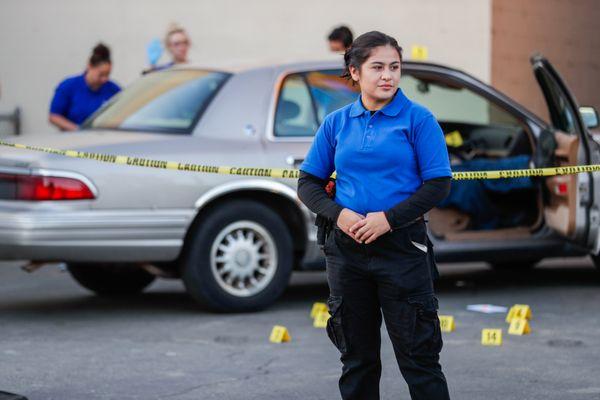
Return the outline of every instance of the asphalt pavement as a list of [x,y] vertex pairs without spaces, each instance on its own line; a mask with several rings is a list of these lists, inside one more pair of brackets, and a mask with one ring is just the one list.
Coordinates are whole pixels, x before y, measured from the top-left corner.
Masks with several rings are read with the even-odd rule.
[[[0,263],[0,389],[25,395],[31,400],[130,399],[217,399],[221,400],[276,399],[338,399],[337,381],[340,371],[339,355],[322,329],[313,328],[309,314],[312,302],[326,300],[327,288],[324,273],[296,273],[285,295],[273,306],[262,312],[251,314],[220,315],[204,312],[188,297],[179,281],[158,280],[142,295],[123,299],[105,299],[96,297],[78,286],[58,265],[49,265],[31,274],[21,271],[16,263]],[[456,332],[445,333],[442,361],[453,399],[517,400],[530,399],[600,399],[600,276],[588,258],[548,260],[531,272],[496,273],[482,263],[441,265],[442,279],[436,284],[442,313],[456,318]],[[507,306],[517,303],[529,304],[533,312],[530,336],[508,336],[503,314],[485,314],[465,310],[467,305],[482,303]],[[382,350],[383,370],[381,385],[382,399],[409,399],[408,391],[396,365],[389,340],[385,333]],[[501,347],[483,347],[480,342],[482,328],[504,328],[504,339]],[[275,345],[267,340],[274,324],[286,325],[293,341]]]

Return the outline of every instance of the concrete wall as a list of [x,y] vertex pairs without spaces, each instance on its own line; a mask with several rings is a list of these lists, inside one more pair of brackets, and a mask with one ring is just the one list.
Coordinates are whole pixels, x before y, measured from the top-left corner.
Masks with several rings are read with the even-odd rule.
[[553,63],[581,105],[592,105],[600,110],[600,34],[597,27],[600,22],[600,0],[493,0],[492,22],[493,31],[492,40],[492,83],[503,91],[540,115],[547,119],[547,108],[530,66],[529,57],[534,52],[541,52]]
[[187,27],[193,42],[191,61],[209,66],[320,59],[335,57],[328,53],[325,38],[331,28],[341,23],[349,24],[356,33],[378,29],[396,37],[409,55],[412,43],[429,46],[429,60],[459,67],[486,81],[490,79],[491,13],[491,0],[381,0],[375,3],[355,0],[338,1],[320,0],[257,0],[253,1],[161,0],[95,0],[1,0],[0,5],[0,112],[10,111],[17,105],[23,108],[23,129],[26,134],[41,134],[54,130],[47,123],[47,110],[54,88],[65,76],[79,73],[84,67],[92,47],[100,40],[112,47],[114,65],[113,78],[123,86],[132,82],[146,66],[145,46],[153,37],[162,37],[167,25],[173,21]]

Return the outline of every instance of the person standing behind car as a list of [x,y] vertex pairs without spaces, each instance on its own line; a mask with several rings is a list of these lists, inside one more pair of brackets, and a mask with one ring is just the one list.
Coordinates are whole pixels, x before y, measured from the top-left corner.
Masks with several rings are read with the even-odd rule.
[[189,36],[184,28],[176,24],[172,24],[167,31],[164,41],[165,46],[171,55],[172,59],[170,62],[162,65],[152,65],[149,69],[142,72],[142,74],[167,69],[180,64],[185,64],[189,62],[188,58],[188,54],[191,43]]
[[331,52],[339,53],[343,53],[349,48],[352,43],[353,39],[353,35],[351,30],[346,26],[342,25],[332,30],[328,37],[329,48]]
[[[301,201],[321,219],[328,220],[331,227],[324,242],[327,276],[330,293],[327,303],[331,317],[327,323],[327,335],[341,353],[342,371],[339,384],[342,399],[378,400],[381,371],[381,335],[382,313],[401,373],[406,380],[412,400],[449,400],[449,394],[446,380],[439,362],[442,340],[433,285],[436,270],[432,250],[423,215],[448,195],[452,173],[443,132],[432,113],[424,107],[408,99],[399,87],[401,72],[402,50],[395,39],[381,32],[373,31],[359,36],[344,55],[346,68],[344,76],[360,86],[361,94],[356,101],[328,115],[324,120],[300,169],[298,195]],[[330,199],[326,190],[327,180],[336,171],[335,197]]]
[[83,74],[67,78],[60,83],[56,89],[50,106],[49,117],[49,122],[63,131],[74,131],[105,102],[120,91],[120,86],[109,79],[112,67],[109,47],[101,43],[93,48],[87,67]]

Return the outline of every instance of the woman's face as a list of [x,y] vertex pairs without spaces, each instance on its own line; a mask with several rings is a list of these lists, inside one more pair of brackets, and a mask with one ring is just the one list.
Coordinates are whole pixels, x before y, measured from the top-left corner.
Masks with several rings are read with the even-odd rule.
[[89,65],[88,66],[86,74],[86,81],[89,87],[93,90],[95,90],[99,88],[109,80],[110,75],[112,67],[112,63],[105,62],[95,66]]
[[168,51],[172,54],[174,61],[178,63],[187,62],[187,54],[189,49],[190,43],[189,39],[185,33],[181,32],[176,32],[169,36],[168,43]]
[[370,55],[361,66],[360,69],[350,66],[350,71],[352,79],[360,84],[361,94],[368,97],[375,102],[387,102],[393,97],[399,84],[401,73],[401,63],[399,53],[394,47],[388,46],[379,46],[372,49]]

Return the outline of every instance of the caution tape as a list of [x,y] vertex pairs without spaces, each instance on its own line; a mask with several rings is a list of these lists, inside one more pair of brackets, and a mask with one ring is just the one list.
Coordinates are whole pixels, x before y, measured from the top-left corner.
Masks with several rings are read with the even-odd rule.
[[511,170],[474,171],[453,172],[452,176],[454,180],[465,180],[488,179],[504,179],[530,177],[543,177],[561,175],[569,175],[590,172],[596,172],[600,171],[600,165],[583,165],[579,166],[552,167],[544,168],[523,169]]
[[0,140],[0,145],[10,147],[48,153],[74,158],[93,160],[113,164],[125,165],[170,170],[233,175],[258,177],[287,178],[298,179],[300,170],[294,169],[251,167],[219,166],[158,160],[145,158],[97,153],[85,152],[73,150],[64,150],[6,142]]
[[[149,159],[145,158],[68,150],[64,150],[6,142],[0,140],[0,145],[15,148],[54,154],[73,158],[93,160],[107,163],[160,169],[206,173],[245,176],[279,178],[297,179],[299,175],[299,169],[253,167],[221,166],[206,165]],[[576,166],[508,170],[472,171],[452,172],[452,179],[457,180],[502,179],[533,177],[543,177],[561,175],[567,175],[600,171],[600,165],[582,165]]]

